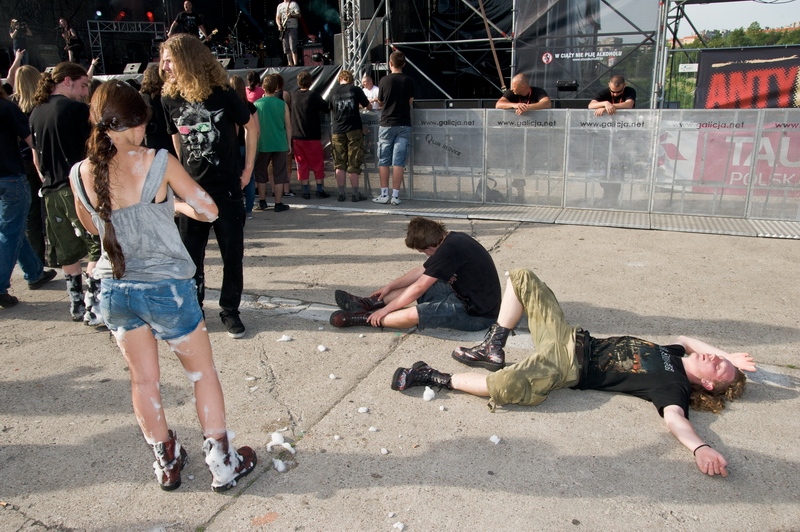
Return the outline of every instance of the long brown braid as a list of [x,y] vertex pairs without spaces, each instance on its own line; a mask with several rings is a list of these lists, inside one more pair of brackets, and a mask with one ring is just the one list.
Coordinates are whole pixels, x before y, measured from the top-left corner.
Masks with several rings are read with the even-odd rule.
[[112,81],[101,85],[93,96],[90,107],[90,119],[94,126],[87,143],[88,160],[92,163],[93,188],[97,196],[96,212],[105,223],[105,230],[103,238],[103,248],[111,261],[114,278],[121,279],[125,272],[125,257],[118,241],[112,220],[112,199],[109,168],[117,153],[117,149],[109,135],[109,131],[122,131],[148,122],[150,117],[150,109],[137,90],[125,82]]

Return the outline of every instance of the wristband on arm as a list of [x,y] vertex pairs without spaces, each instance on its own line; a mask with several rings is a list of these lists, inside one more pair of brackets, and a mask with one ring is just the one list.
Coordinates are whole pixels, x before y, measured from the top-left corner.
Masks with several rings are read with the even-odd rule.
[[696,457],[696,452],[700,449],[704,447],[712,447],[708,444],[702,444],[695,448],[692,455]]

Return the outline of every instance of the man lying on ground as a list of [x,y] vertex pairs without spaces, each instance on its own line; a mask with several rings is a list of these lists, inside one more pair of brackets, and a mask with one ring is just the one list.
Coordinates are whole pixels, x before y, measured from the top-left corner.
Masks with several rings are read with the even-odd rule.
[[[453,358],[469,366],[485,368],[496,372],[489,375],[474,372],[450,374],[440,372],[421,361],[408,368],[398,368],[392,378],[391,389],[404,390],[414,386],[435,385],[489,398],[490,410],[504,404],[539,405],[552,390],[567,387],[584,390],[600,390],[626,393],[652,402],[674,436],[693,453],[698,468],[705,474],[727,476],[727,463],[724,457],[698,436],[688,418],[688,407],[717,413],[723,408],[725,399],[737,399],[744,391],[746,377],[741,371],[755,371],[755,363],[748,353],[729,353],[692,338],[679,336],[675,344],[663,346],[629,336],[600,339],[591,337],[587,331],[569,325],[554,294],[531,270],[518,269],[510,272],[498,319],[488,332],[484,342],[472,348],[458,348],[452,354]],[[505,367],[504,347],[508,335],[518,322],[523,311],[527,312],[529,327],[537,351],[522,361]]]

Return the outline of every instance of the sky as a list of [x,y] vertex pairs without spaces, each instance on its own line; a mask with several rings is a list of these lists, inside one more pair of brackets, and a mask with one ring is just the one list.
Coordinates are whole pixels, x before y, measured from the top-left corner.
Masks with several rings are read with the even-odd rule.
[[[719,29],[720,30],[729,30],[741,27],[747,28],[752,22],[757,21],[762,27],[781,27],[794,22],[800,22],[800,0],[788,1],[780,0],[774,5],[763,2],[756,2],[748,0],[699,5],[686,5],[685,12],[698,31]],[[691,36],[694,32],[684,18],[680,23],[679,30],[679,37]]]

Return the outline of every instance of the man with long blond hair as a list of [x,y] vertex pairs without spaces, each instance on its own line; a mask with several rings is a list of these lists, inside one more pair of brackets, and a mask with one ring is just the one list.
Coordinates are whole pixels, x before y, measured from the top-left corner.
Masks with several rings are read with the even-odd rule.
[[[195,278],[201,307],[204,299],[204,258],[210,230],[213,226],[223,263],[223,277],[219,302],[221,309],[220,316],[230,338],[244,337],[245,328],[239,316],[239,308],[243,286],[243,217],[242,190],[248,183],[253,170],[258,137],[257,123],[245,104],[229,86],[226,72],[209,50],[196,38],[188,34],[179,34],[165,41],[161,47],[160,75],[164,80],[162,101],[167,117],[167,130],[172,135],[174,146],[185,169],[211,196],[219,208],[219,218],[211,224],[180,215],[178,223],[182,239],[196,266]],[[237,125],[245,128],[246,161],[242,167],[236,129]]]

